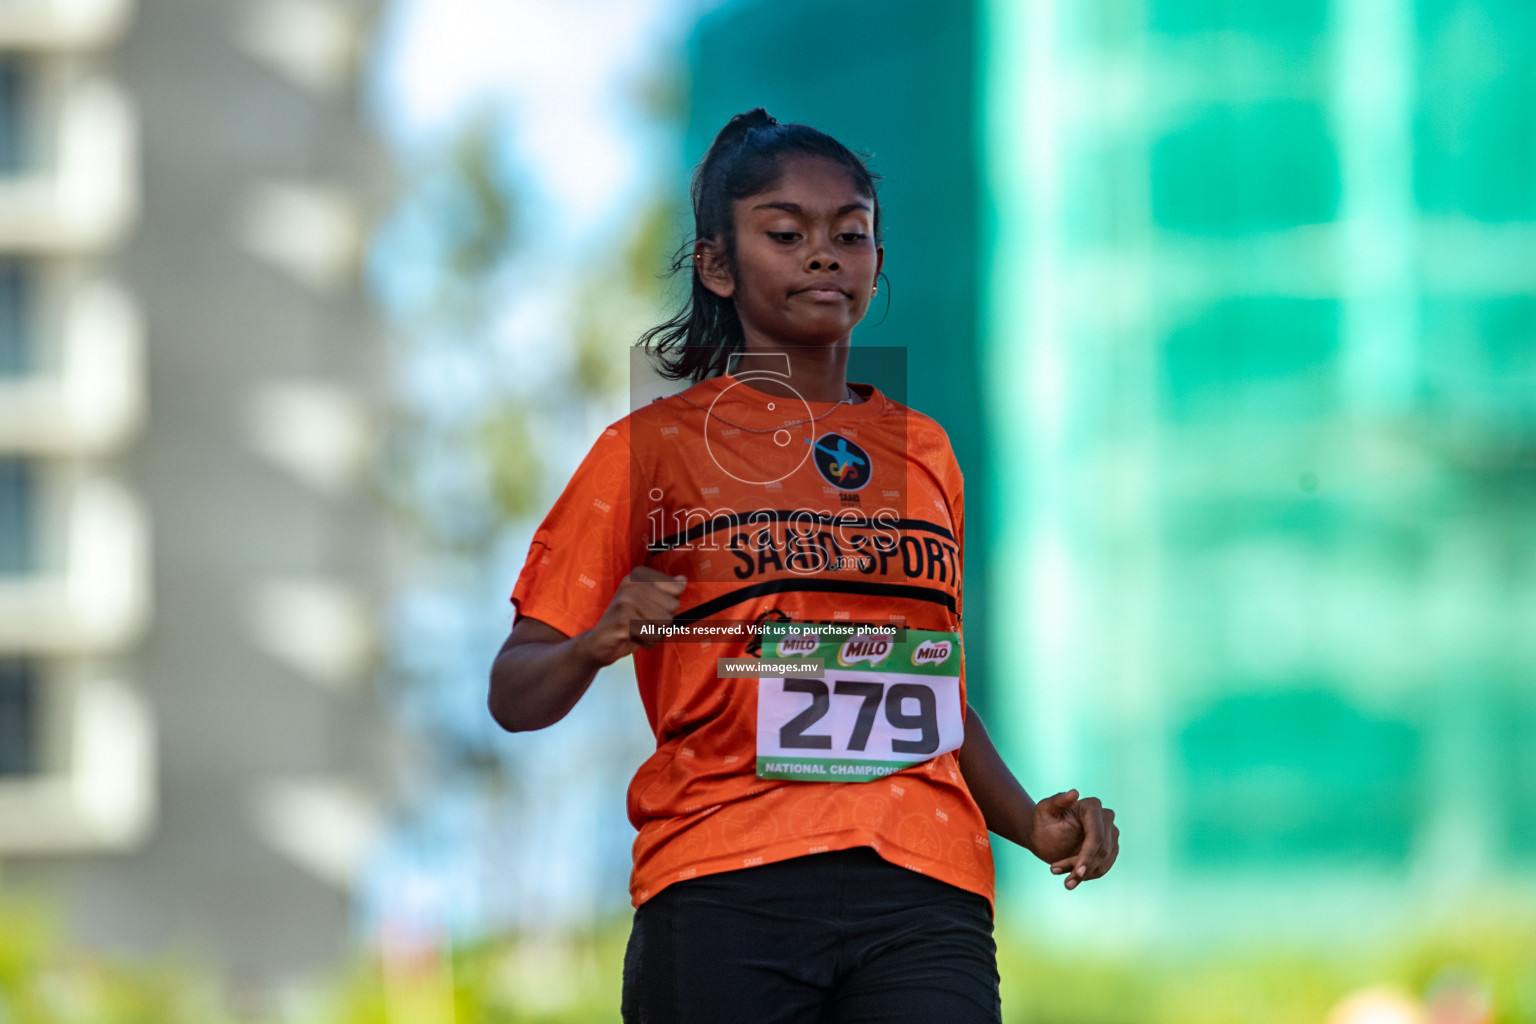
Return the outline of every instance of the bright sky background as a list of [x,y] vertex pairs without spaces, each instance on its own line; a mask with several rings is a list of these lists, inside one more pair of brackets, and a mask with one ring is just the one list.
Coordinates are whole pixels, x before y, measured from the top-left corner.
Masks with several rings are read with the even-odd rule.
[[[497,285],[503,300],[491,316],[498,371],[512,372],[525,394],[545,391],[568,372],[570,320],[583,284],[631,233],[635,217],[664,192],[686,195],[679,126],[666,123],[647,107],[646,95],[660,87],[686,89],[685,42],[699,16],[720,0],[389,0],[376,31],[365,100],[405,176],[441,157],[463,125],[488,110],[499,128],[497,142],[512,188],[518,245],[513,272]],[[431,226],[420,221],[421,202],[408,199],[376,242],[372,275],[385,308],[405,310],[433,277],[418,257],[430,249]],[[396,381],[421,404],[473,406],[476,393],[491,382],[482,364],[469,365],[441,351],[427,361],[402,365]],[[656,269],[660,272],[669,253],[657,252]]]
[[654,174],[666,165],[672,140],[648,120],[636,93],[647,80],[677,71],[666,63],[681,60],[680,42],[704,5],[702,0],[394,0],[380,26],[370,98],[374,119],[406,160],[442,145],[454,127],[486,103],[504,115],[511,155],[533,200],[560,226],[554,243],[586,243],[612,223],[615,212],[640,195]]

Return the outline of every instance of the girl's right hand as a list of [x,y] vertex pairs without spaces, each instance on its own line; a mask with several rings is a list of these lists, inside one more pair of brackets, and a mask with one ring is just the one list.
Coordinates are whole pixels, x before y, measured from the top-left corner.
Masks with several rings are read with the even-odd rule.
[[686,587],[686,576],[671,576],[646,566],[638,566],[621,581],[603,615],[594,626],[576,637],[576,645],[583,655],[600,666],[611,664],[642,646],[648,647],[656,643],[655,639],[641,639],[636,632],[640,620],[670,623],[679,606],[679,599]]

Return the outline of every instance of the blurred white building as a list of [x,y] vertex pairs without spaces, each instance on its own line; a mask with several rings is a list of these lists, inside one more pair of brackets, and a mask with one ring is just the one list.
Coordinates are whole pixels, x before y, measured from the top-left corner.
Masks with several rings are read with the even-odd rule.
[[128,950],[195,949],[244,973],[282,973],[320,964],[341,950],[349,928],[349,885],[377,829],[387,733],[370,685],[383,534],[366,492],[371,397],[380,393],[383,349],[358,281],[368,223],[391,189],[388,161],[361,124],[354,87],[373,6],[339,0],[9,0],[0,7],[0,886],[53,895],[79,942]]

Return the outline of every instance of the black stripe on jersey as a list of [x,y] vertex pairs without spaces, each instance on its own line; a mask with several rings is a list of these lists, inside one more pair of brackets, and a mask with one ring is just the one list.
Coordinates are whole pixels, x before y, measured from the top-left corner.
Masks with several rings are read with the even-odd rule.
[[658,553],[688,544],[719,529],[729,529],[734,519],[736,526],[748,527],[777,522],[787,522],[794,516],[798,522],[806,522],[811,516],[818,525],[830,526],[835,525],[856,529],[890,529],[933,533],[951,541],[955,540],[952,531],[938,524],[918,519],[902,519],[876,520],[868,518],[840,517],[833,513],[816,513],[809,510],[782,510],[760,509],[745,513],[717,516],[708,522],[698,523],[682,533],[671,535],[648,547],[649,553]]
[[771,594],[798,592],[855,594],[910,599],[944,605],[952,612],[958,611],[954,596],[942,590],[906,584],[878,583],[853,580],[817,580],[785,578],[767,581],[737,589],[678,613],[672,620],[677,623],[692,623],[709,617],[725,609],[753,598]]

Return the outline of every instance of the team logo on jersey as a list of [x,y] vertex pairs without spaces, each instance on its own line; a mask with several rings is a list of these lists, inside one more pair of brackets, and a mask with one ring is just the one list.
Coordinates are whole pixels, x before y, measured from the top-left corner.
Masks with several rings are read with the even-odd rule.
[[871,461],[867,452],[854,442],[834,431],[823,435],[814,442],[813,460],[819,472],[828,483],[841,490],[850,492],[860,490],[867,485],[872,475]]

